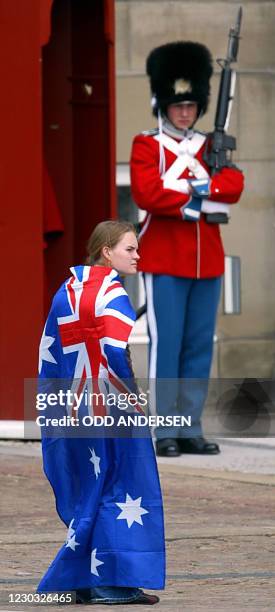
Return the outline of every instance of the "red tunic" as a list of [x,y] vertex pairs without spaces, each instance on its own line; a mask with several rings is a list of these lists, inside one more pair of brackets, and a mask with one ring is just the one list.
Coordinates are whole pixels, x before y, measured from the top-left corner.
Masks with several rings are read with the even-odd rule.
[[[193,157],[189,155],[186,167],[181,174],[172,179],[172,186],[164,187],[164,179],[160,177],[159,162],[159,143],[157,134],[140,134],[134,138],[131,159],[131,182],[133,199],[140,208],[148,213],[144,222],[140,242],[140,256],[139,269],[145,272],[193,278],[203,278],[219,276],[224,273],[224,255],[219,226],[207,223],[205,214],[201,214],[200,220],[195,222],[183,220],[181,208],[190,200],[190,193],[184,193],[185,188],[183,179],[191,179],[198,176],[197,165],[201,173],[210,172],[203,158],[206,137],[194,131],[194,140],[201,145]],[[232,204],[238,201],[243,189],[243,173],[237,169],[225,168],[212,177],[210,186],[209,205],[213,202]],[[166,172],[178,158],[177,153],[164,146]],[[179,146],[179,141],[169,137],[172,148]],[[189,142],[192,150],[192,138]]]

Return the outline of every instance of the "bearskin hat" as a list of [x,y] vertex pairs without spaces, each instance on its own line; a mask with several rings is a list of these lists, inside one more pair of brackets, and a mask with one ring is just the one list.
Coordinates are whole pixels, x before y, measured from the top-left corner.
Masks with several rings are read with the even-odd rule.
[[213,72],[211,55],[208,49],[203,44],[187,41],[180,41],[163,45],[156,48],[151,51],[147,59],[146,66],[146,71],[149,78],[153,98],[152,99],[153,112],[156,116],[159,109],[166,114],[167,105],[184,101],[193,101],[197,102],[200,115],[204,114],[207,110],[210,91],[210,79]]

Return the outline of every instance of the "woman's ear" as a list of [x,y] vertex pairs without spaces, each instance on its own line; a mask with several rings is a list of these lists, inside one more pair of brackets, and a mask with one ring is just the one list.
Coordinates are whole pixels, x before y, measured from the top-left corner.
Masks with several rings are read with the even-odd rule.
[[111,261],[110,253],[110,249],[109,247],[105,245],[102,249],[102,254],[103,258],[109,262]]

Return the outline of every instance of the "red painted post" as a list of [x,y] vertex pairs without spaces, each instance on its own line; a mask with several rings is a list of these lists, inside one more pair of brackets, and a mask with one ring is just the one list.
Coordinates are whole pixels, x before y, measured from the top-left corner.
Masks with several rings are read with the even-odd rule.
[[13,2],[2,0],[0,4],[1,17],[0,22],[0,78],[2,86],[0,100],[1,134],[0,170],[1,232],[1,262],[2,266],[0,330],[1,340],[0,365],[0,419],[23,419],[23,398],[24,378],[36,376],[38,343],[43,320],[43,274],[42,223],[41,150],[41,118],[40,47],[40,8],[38,0],[24,0],[24,2]]
[[114,0],[104,0],[104,23],[105,37],[108,47],[108,76],[109,106],[108,104],[109,122],[110,145],[109,154],[109,173],[110,195],[110,218],[116,218],[117,214],[116,178],[116,115],[115,92],[115,4]]
[[[46,44],[50,37],[52,5],[58,8],[58,0],[26,0],[19,2],[0,0],[0,77],[2,85],[0,98],[1,136],[0,163],[0,236],[2,272],[0,299],[0,419],[24,419],[23,398],[25,378],[37,377],[38,346],[44,319],[44,289],[42,171],[43,142],[42,125],[41,46]],[[91,11],[91,30],[96,29],[98,49],[103,53],[99,58],[100,75],[99,84],[104,94],[101,99],[101,89],[87,124],[84,114],[88,100],[83,95],[82,81],[86,83],[86,74],[77,74],[80,96],[77,91],[76,101],[80,106],[80,110],[73,123],[75,140],[77,136],[81,146],[72,148],[71,154],[74,159],[74,179],[76,187],[72,204],[77,215],[82,199],[82,187],[85,183],[88,205],[79,216],[79,226],[70,227],[72,232],[63,239],[67,249],[64,258],[68,257],[67,251],[83,254],[86,236],[86,225],[90,227],[100,219],[116,216],[115,161],[115,90],[114,59],[114,0],[98,0],[94,3],[77,4],[72,0],[68,0],[69,15],[75,15],[85,29],[85,11]],[[91,170],[93,163],[98,162],[98,153],[92,145],[102,133],[101,126],[105,134],[99,170],[104,180],[91,181]],[[80,58],[80,67],[85,57],[81,52],[83,39],[79,42],[74,33],[72,41],[78,41],[73,55]],[[85,147],[88,153],[84,169],[83,182],[77,178]],[[100,108],[105,109],[100,113],[104,120],[102,126],[97,123],[96,118]],[[66,234],[70,220],[65,218],[68,213],[67,207],[64,213]],[[52,275],[56,262],[51,260],[48,272]],[[89,123],[89,142],[85,141],[86,127]],[[71,24],[73,33],[75,24],[73,19]],[[69,203],[65,197],[65,207]]]

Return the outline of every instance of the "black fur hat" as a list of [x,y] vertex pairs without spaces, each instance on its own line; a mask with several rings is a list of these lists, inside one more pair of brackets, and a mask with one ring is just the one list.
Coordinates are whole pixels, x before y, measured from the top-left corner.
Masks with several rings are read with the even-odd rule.
[[147,59],[146,66],[146,71],[149,78],[153,98],[152,102],[153,112],[156,116],[159,108],[165,114],[168,105],[179,102],[188,100],[197,102],[200,114],[204,114],[207,109],[210,90],[210,79],[213,72],[211,55],[208,49],[203,44],[186,41],[179,41],[160,46],[152,50]]

